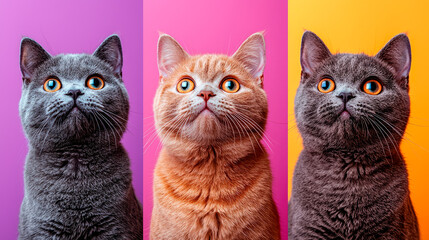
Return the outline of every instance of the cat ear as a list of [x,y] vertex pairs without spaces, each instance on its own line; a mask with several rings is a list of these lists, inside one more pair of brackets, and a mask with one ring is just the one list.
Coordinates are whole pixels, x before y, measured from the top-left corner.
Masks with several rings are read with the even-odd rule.
[[411,65],[411,52],[410,43],[408,37],[404,34],[399,34],[390,40],[384,47],[375,57],[383,61],[393,68],[395,72],[395,77],[399,80],[404,79],[408,79],[408,77]]
[[20,59],[20,66],[22,74],[23,80],[30,80],[33,74],[35,69],[41,65],[42,63],[51,58],[51,57],[38,43],[33,40],[29,38],[23,38],[21,42]]
[[158,41],[158,67],[161,78],[168,76],[175,67],[180,63],[189,57],[189,55],[180,45],[175,39],[170,36],[166,34],[161,34]]
[[260,82],[258,83],[262,85],[262,78],[265,65],[266,61],[265,48],[265,44],[264,37],[262,32],[259,32],[252,35],[246,39],[235,53],[231,56],[243,64],[247,68],[254,78],[258,78]]
[[113,68],[115,75],[116,75],[120,78],[122,75],[123,58],[122,53],[122,49],[120,39],[118,35],[112,35],[103,41],[103,42],[97,49],[93,54],[93,55],[106,62]]
[[306,74],[308,75],[314,73],[315,69],[325,60],[331,56],[333,56],[329,50],[323,42],[317,35],[310,31],[306,31],[303,35],[301,45],[301,60],[302,74]]

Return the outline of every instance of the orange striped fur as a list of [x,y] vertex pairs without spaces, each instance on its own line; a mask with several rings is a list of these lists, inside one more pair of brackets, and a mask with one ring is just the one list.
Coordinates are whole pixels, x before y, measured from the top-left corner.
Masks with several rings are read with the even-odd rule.
[[[174,39],[167,35],[162,35],[159,41],[158,58],[161,80],[154,102],[155,124],[163,145],[156,167],[154,177],[154,205],[151,223],[151,240],[235,239],[260,239],[275,240],[280,238],[278,213],[272,197],[271,183],[272,179],[268,156],[261,142],[268,112],[266,95],[262,87],[262,74],[265,63],[265,47],[262,34],[256,33],[247,39],[232,57],[221,55],[211,55],[189,56]],[[223,81],[232,77],[240,83],[240,89],[235,93],[228,93],[219,88]],[[195,89],[188,93],[178,93],[177,84],[184,76],[194,81]],[[205,103],[200,92],[210,92],[214,95]],[[202,110],[205,105],[210,110]]]

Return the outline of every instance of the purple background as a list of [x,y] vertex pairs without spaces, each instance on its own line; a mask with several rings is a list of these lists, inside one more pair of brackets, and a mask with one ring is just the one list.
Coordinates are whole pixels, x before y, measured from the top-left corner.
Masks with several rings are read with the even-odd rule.
[[165,0],[144,0],[143,21],[144,27],[144,128],[144,239],[148,239],[152,206],[152,184],[154,168],[160,148],[158,138],[152,142],[153,116],[152,106],[159,79],[156,51],[159,32],[163,32],[171,35],[191,54],[216,53],[233,54],[244,40],[252,34],[259,31],[265,30],[266,50],[267,61],[264,76],[264,88],[267,94],[269,107],[269,113],[266,130],[266,136],[270,138],[272,151],[267,148],[270,157],[273,176],[273,191],[274,199],[278,207],[282,232],[282,239],[287,239],[287,55],[287,1],[283,0],[218,0],[214,1],[194,0],[179,1]]
[[143,129],[142,111],[143,103],[142,91],[143,39],[142,0],[132,1],[96,0],[86,1],[82,0],[64,1],[53,0],[23,1],[8,1],[0,0],[0,77],[1,81],[0,104],[0,228],[0,239],[16,239],[18,232],[19,210],[23,195],[23,171],[27,147],[27,142],[24,136],[19,116],[18,106],[21,93],[22,80],[19,65],[19,51],[21,37],[29,37],[37,41],[52,55],[63,53],[92,53],[106,37],[114,33],[120,36],[122,43],[124,59],[123,78],[130,97],[130,118],[127,131],[122,141],[130,156],[133,175],[133,182],[138,198],[142,200],[143,192],[142,181]]

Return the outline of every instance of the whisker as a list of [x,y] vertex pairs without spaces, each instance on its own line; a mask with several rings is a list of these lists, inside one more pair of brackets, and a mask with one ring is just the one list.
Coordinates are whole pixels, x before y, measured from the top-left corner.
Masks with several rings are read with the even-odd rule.
[[[256,132],[259,136],[266,144],[267,146],[270,150],[272,153],[272,149],[270,145],[271,143],[267,138],[268,142],[264,141],[263,134],[264,136],[264,131],[263,131],[262,127],[259,126],[253,120],[253,124],[252,122],[247,120],[245,115],[237,114],[237,117],[242,119],[243,122],[244,120],[243,124],[247,123],[247,127],[250,128],[252,126],[255,127]],[[259,128],[260,129],[262,129],[261,131],[262,131],[261,133],[258,131],[258,126]],[[258,143],[259,146],[259,141],[258,141],[255,136],[255,139]],[[254,135],[253,131],[252,134]],[[250,126],[248,125],[252,125]]]
[[[383,153],[384,156],[387,156],[385,151],[383,142],[380,137],[377,130],[375,132],[379,140],[379,142],[381,146]],[[373,129],[377,129],[376,128],[372,122],[371,119],[367,118],[365,119],[368,120],[368,122],[372,127]],[[365,117],[363,118],[364,120],[365,118]]]
[[[253,143],[252,139],[247,131],[245,131],[244,127],[242,127],[239,123],[238,126],[242,129],[243,133],[246,133],[248,137],[251,142],[254,154],[256,157],[256,150]],[[239,121],[234,115],[230,115],[231,117],[235,119],[239,122]]]
[[410,139],[404,136],[404,134],[406,134],[405,130],[403,135],[402,133],[401,135],[399,128],[391,124],[385,119],[378,115],[374,115],[378,120],[383,122],[389,126],[395,133],[397,133],[400,138],[410,142],[421,148],[421,149],[425,151],[429,151],[429,150],[416,143]]

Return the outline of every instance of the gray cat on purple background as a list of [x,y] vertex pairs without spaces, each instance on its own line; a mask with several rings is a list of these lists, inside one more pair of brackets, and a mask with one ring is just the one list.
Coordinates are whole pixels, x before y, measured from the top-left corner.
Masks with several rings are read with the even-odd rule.
[[22,97],[20,103],[20,114],[24,130],[29,143],[29,152],[26,159],[25,170],[25,194],[21,207],[19,230],[19,239],[134,239],[142,239],[142,208],[134,193],[128,156],[120,141],[127,125],[129,106],[128,95],[122,80],[122,52],[119,37],[114,35],[105,40],[93,54],[71,54],[51,56],[37,42],[25,37],[21,43],[21,57],[20,62],[23,79]]

